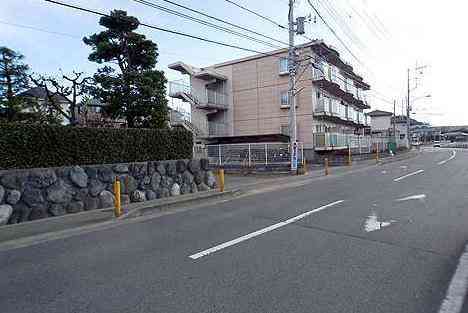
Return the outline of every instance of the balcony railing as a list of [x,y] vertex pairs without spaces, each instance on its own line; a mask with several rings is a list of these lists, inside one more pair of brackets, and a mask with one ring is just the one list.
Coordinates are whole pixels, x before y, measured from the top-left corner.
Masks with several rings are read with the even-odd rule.
[[215,137],[228,136],[229,134],[229,124],[223,123],[212,122],[208,122],[209,136],[210,137]]
[[206,90],[206,103],[211,104],[213,104],[221,106],[225,106],[227,105],[227,101],[226,100],[227,96],[225,94],[218,91],[207,89]]
[[325,97],[321,97],[323,98],[318,99],[317,104],[314,110],[314,114],[317,116],[329,116],[333,117],[338,118],[344,121],[350,121],[356,124],[363,125],[370,125],[370,119],[362,112],[357,111],[357,110],[350,106],[346,106],[335,100],[331,100]]
[[314,146],[315,150],[335,150],[351,148],[352,149],[359,149],[365,151],[370,149],[374,143],[372,138],[369,136],[361,136],[353,134],[331,133],[314,133]]
[[169,82],[169,96],[171,97],[175,97],[182,93],[191,94],[191,87],[188,85],[182,83],[176,82]]
[[313,79],[316,80],[322,80],[327,79],[327,78],[322,69],[320,69],[314,68],[313,73]]

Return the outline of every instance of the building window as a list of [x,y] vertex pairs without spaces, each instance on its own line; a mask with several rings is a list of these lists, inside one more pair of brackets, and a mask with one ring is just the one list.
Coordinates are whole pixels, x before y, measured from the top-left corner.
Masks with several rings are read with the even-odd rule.
[[288,65],[288,59],[286,58],[280,58],[279,61],[279,75],[286,74],[289,72]]
[[288,100],[288,93],[289,92],[285,91],[280,94],[280,102],[281,106],[287,106],[289,105]]

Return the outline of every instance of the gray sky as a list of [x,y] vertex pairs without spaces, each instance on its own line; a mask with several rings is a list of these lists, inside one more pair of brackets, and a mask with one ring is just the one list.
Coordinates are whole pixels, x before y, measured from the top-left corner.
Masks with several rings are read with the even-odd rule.
[[[406,89],[406,69],[417,65],[429,65],[418,81],[418,88],[413,91],[414,98],[430,94],[432,98],[423,98],[414,102],[415,118],[439,125],[468,124],[468,108],[463,97],[459,96],[463,90],[466,72],[463,58],[468,52],[465,32],[467,25],[465,14],[468,5],[464,1],[448,0],[443,3],[430,0],[311,0],[361,63],[350,55],[318,18],[316,23],[309,23],[306,28],[308,37],[324,39],[339,50],[343,57],[371,84],[375,97],[370,98],[372,109],[393,110],[392,100],[397,99],[397,113],[401,111],[401,103]],[[92,75],[97,65],[86,60],[90,50],[81,41],[81,37],[100,31],[98,17],[47,3],[41,0],[2,0],[0,14],[0,43],[24,54],[34,72],[56,74],[61,69],[66,72],[71,70],[84,71]],[[158,68],[165,70],[169,81],[180,78],[179,74],[166,68],[168,64],[179,60],[198,66],[203,66],[249,55],[248,53],[162,32],[139,29],[159,45],[160,54]],[[144,6],[131,0],[62,0],[69,3],[107,12],[112,9],[124,9],[144,22],[220,41],[229,42],[248,48],[265,51],[271,49],[266,46],[233,36]],[[175,0],[177,2],[252,29],[286,42],[288,33],[222,0]],[[285,25],[287,21],[287,0],[233,0]],[[297,15],[309,15],[312,11],[306,0],[297,0]],[[59,33],[51,34],[32,29],[4,24],[11,23]],[[159,0],[151,0],[155,3],[184,12]],[[327,4],[342,17],[337,25],[335,14]]]

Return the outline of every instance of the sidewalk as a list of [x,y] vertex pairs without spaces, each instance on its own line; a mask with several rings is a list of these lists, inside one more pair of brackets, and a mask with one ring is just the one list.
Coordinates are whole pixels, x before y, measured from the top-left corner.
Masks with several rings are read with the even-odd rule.
[[[251,174],[247,175],[237,174],[225,174],[225,183],[226,189],[238,189],[242,191],[250,191],[254,188],[261,187],[282,181],[288,182],[293,181],[309,180],[312,178],[326,177],[324,167],[316,164],[309,167],[307,175],[301,175],[295,176],[288,174],[280,173],[276,174],[272,173],[266,174]],[[413,150],[393,156],[390,156],[380,159],[378,163],[373,159],[362,160],[353,162],[351,166],[344,165],[342,166],[333,166],[329,168],[329,172],[330,176],[339,175],[354,171],[360,169],[379,164],[385,164],[411,158],[418,155],[418,151]]]

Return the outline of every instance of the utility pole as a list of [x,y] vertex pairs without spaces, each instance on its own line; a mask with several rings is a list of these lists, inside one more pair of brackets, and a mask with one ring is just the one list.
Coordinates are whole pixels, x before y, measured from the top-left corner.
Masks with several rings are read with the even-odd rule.
[[395,146],[397,142],[396,131],[396,100],[394,100],[393,111],[393,130],[394,140]]
[[410,110],[411,112],[410,103],[410,70],[408,67],[407,74],[407,135],[408,149],[411,148],[411,144],[410,139],[411,141],[410,132]]
[[289,81],[288,86],[288,101],[290,112],[290,138],[292,147],[291,160],[291,168],[292,172],[297,171],[297,164],[298,154],[296,113],[295,98],[296,63],[295,54],[294,38],[295,34],[294,7],[294,0],[289,0],[289,13],[288,17],[289,35],[288,62]]

